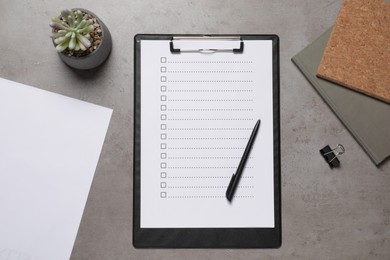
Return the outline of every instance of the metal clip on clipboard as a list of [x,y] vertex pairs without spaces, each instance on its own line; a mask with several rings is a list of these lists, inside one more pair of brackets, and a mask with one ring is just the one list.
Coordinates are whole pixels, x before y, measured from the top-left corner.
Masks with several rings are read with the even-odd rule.
[[[240,36],[208,36],[204,35],[206,36],[174,36],[171,38],[170,45],[170,49],[171,53],[176,54],[187,52],[213,53],[218,52],[232,52],[236,54],[240,54],[243,53],[244,46],[244,42],[242,40]],[[240,47],[238,48],[206,48],[190,49],[186,49],[174,48],[174,41],[179,41],[182,40],[202,40],[213,41],[217,40],[222,41],[239,41],[240,43]]]

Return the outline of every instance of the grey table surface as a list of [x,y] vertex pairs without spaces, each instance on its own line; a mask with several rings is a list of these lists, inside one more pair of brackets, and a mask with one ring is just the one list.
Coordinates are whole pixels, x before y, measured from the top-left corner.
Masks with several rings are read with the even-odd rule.
[[[0,77],[108,107],[114,111],[72,253],[71,259],[290,259],[390,259],[390,160],[377,168],[354,139],[289,59],[334,24],[342,0],[296,0],[292,1],[262,0],[233,1],[229,0],[188,0],[78,1],[10,1],[0,0]],[[206,249],[136,249],[132,246],[133,138],[133,36],[138,33],[275,34],[280,35],[281,105],[282,226],[282,246],[278,249],[258,250]],[[83,7],[96,13],[110,29],[113,39],[113,49],[109,60],[97,72],[74,72],[61,62],[51,43],[49,23],[51,17],[58,15],[61,9]],[[341,158],[341,168],[331,171],[320,155],[318,150],[327,144],[334,145],[341,143],[346,147],[346,152]]]

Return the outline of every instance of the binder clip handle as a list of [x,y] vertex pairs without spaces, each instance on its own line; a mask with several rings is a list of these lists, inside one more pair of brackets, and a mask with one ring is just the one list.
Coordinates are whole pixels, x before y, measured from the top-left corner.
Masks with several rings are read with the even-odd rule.
[[324,158],[331,168],[332,169],[340,166],[340,162],[338,158],[337,157],[345,152],[345,149],[343,145],[339,144],[334,148],[332,150],[329,145],[326,146],[320,150],[320,152]]

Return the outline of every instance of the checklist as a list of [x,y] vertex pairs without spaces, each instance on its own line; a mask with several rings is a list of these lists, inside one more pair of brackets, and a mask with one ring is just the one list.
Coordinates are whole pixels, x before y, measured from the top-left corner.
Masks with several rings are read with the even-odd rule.
[[[141,53],[144,61],[141,70],[141,227],[149,228],[214,227],[274,227],[273,202],[273,150],[268,148],[273,146],[272,81],[272,49],[271,42],[263,41],[253,41],[246,44],[244,53],[239,55],[216,53],[209,55],[190,53],[177,55],[170,53],[165,41],[142,42]],[[234,203],[229,203],[225,196],[226,189],[232,175],[236,170],[254,125],[258,118],[262,118],[262,127],[242,175],[235,197]],[[254,55],[259,48],[264,51]]]

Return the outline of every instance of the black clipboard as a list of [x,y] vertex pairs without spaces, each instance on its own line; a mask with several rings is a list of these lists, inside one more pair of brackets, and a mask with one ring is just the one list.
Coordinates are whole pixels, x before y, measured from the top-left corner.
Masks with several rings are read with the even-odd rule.
[[[133,245],[137,248],[277,248],[281,246],[281,177],[280,154],[280,123],[279,86],[280,82],[279,77],[279,38],[275,35],[165,35],[139,34],[134,37],[134,85],[135,89],[134,98],[134,151],[133,178],[134,182],[133,195]],[[171,52],[179,53],[184,50],[176,49],[173,42],[174,37],[227,38],[233,37],[237,38],[241,41],[239,47],[233,50],[220,50],[216,49],[208,50],[187,50],[190,51],[230,51],[233,53],[239,53],[241,48],[245,48],[245,42],[253,40],[272,40],[273,106],[274,166],[274,228],[141,228],[141,218],[140,214],[141,200],[140,194],[141,182],[141,142],[141,95],[141,41],[165,40],[170,41]]]

